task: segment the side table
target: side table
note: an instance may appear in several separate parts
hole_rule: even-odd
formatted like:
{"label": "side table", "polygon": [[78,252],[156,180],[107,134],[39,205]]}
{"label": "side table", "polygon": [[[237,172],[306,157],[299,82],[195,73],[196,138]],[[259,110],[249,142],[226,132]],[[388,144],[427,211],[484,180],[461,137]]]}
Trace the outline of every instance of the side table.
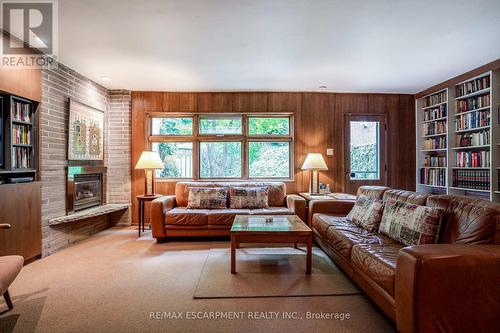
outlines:
{"label": "side table", "polygon": [[138,204],[139,210],[138,209],[139,219],[138,221],[139,225],[138,227],[139,231],[138,230],[139,238],[141,235],[141,227],[142,225],[142,230],[144,233],[145,224],[144,217],[144,213],[145,203],[148,202],[152,201],[163,196],[164,195],[157,194],[153,195],[140,195],[136,196],[139,206]]}

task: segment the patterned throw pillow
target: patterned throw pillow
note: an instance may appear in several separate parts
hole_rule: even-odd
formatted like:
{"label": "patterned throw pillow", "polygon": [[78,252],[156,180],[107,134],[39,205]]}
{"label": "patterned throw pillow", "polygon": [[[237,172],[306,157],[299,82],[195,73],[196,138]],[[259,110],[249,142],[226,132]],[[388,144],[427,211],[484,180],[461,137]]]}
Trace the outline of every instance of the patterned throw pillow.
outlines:
{"label": "patterned throw pillow", "polygon": [[251,209],[260,208],[268,208],[268,187],[230,187],[229,191],[230,201],[230,208],[247,208]]}
{"label": "patterned throw pillow", "polygon": [[355,204],[353,208],[349,213],[346,219],[356,224],[369,231],[375,231],[379,227],[384,209],[384,204],[379,200],[372,199],[365,195],[360,195]]}
{"label": "patterned throw pillow", "polygon": [[227,188],[206,188],[192,187],[189,188],[188,203],[187,209],[222,209],[227,208],[227,195],[228,193]]}
{"label": "patterned throw pillow", "polygon": [[443,210],[441,208],[421,206],[392,199],[388,199],[385,203],[385,207],[382,218],[379,231],[400,242],[406,245],[417,245],[437,243]]}

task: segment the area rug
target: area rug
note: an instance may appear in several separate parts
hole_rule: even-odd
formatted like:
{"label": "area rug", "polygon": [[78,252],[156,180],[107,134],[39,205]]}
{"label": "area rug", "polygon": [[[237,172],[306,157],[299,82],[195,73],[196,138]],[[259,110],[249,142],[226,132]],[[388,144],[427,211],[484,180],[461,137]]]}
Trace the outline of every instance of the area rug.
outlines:
{"label": "area rug", "polygon": [[319,248],[313,248],[312,274],[308,276],[305,272],[305,250],[289,248],[244,248],[237,250],[236,263],[237,274],[230,274],[230,249],[211,249],[208,254],[194,294],[194,299],[230,298],[283,297],[300,296],[325,296],[361,294],[361,292]]}

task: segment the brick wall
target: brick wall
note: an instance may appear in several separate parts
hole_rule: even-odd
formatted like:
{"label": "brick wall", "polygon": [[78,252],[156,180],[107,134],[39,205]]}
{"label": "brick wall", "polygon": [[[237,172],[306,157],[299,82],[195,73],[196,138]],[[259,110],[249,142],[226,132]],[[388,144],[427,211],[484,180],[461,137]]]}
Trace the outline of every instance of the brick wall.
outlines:
{"label": "brick wall", "polygon": [[[104,216],[56,226],[48,226],[50,218],[66,215],[66,179],[69,102],[70,98],[104,111],[106,119],[106,127],[104,147],[105,161],[110,173],[107,186],[110,191],[107,196],[108,202],[129,203],[130,199],[130,145],[126,143],[131,139],[128,133],[130,129],[130,94],[123,91],[111,92],[60,63],[57,69],[42,69],[41,135],[41,145],[40,166],[42,186],[42,255],[46,256],[56,252],[61,249],[86,238],[110,226],[110,218]],[[129,217],[127,213],[119,222],[124,224],[128,223]]]}

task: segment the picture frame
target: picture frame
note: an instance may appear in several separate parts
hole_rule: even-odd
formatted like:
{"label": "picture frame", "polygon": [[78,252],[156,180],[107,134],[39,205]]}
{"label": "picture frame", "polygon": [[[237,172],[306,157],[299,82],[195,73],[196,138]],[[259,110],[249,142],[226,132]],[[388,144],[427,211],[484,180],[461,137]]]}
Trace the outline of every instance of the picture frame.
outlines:
{"label": "picture frame", "polygon": [[68,160],[77,161],[104,161],[104,133],[105,129],[104,118],[104,111],[95,108],[74,100],[70,99],[69,104],[69,114],[68,147]]}

